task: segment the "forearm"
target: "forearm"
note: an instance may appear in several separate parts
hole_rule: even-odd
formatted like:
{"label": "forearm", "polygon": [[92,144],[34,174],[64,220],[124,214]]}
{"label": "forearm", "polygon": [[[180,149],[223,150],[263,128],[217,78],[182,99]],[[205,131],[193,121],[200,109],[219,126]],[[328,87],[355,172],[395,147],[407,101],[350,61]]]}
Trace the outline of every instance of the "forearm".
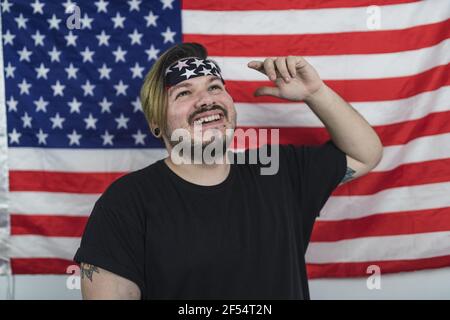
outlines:
{"label": "forearm", "polygon": [[336,146],[349,156],[365,164],[374,166],[380,161],[382,154],[382,144],[377,134],[366,120],[349,104],[343,100],[340,96],[327,86],[323,85],[318,91],[304,100],[310,108],[324,124]]}

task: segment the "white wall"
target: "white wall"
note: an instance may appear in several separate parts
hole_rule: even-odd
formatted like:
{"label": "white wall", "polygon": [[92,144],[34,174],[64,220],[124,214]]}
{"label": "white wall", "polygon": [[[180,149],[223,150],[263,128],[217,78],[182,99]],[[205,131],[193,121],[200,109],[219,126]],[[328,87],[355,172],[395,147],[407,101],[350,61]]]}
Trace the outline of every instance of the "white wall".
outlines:
{"label": "white wall", "polygon": [[[377,290],[369,290],[366,285],[367,278],[341,279],[323,279],[310,281],[310,290],[312,299],[443,299],[450,300],[450,268],[444,268],[432,270],[385,275],[381,275],[381,289]],[[66,286],[67,276],[14,276],[15,288],[15,299],[80,299],[81,295],[79,290],[69,290]],[[0,279],[0,299],[5,299],[7,290],[7,277],[2,276]]]}

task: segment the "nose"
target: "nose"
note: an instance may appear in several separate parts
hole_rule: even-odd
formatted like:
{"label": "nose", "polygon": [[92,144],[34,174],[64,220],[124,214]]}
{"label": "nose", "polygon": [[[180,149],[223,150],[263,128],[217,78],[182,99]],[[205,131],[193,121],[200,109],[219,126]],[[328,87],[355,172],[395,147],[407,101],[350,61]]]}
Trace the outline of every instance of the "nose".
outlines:
{"label": "nose", "polygon": [[215,104],[215,101],[212,95],[207,91],[203,91],[199,93],[198,94],[198,98],[195,104],[195,108],[197,109]]}

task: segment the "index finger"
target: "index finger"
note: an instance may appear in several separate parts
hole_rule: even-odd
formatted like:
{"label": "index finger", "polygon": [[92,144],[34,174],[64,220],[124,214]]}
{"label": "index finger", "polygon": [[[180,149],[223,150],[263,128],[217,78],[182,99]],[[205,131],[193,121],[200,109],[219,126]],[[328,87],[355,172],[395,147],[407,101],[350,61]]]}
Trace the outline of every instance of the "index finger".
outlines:
{"label": "index finger", "polygon": [[263,73],[264,74],[265,74],[264,69],[264,65],[262,61],[252,60],[254,61],[251,61],[246,65],[250,68],[254,69]]}

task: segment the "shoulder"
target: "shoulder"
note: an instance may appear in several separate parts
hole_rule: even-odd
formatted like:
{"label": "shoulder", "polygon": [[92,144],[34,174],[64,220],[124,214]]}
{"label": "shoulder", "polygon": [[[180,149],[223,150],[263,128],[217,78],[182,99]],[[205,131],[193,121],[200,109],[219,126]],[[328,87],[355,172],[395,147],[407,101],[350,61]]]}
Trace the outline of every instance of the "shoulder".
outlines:
{"label": "shoulder", "polygon": [[103,193],[100,199],[101,201],[116,202],[130,199],[134,199],[142,196],[144,190],[148,191],[151,190],[153,183],[157,178],[159,171],[160,161],[158,161],[141,169],[140,169],[126,173],[115,180],[109,185]]}

